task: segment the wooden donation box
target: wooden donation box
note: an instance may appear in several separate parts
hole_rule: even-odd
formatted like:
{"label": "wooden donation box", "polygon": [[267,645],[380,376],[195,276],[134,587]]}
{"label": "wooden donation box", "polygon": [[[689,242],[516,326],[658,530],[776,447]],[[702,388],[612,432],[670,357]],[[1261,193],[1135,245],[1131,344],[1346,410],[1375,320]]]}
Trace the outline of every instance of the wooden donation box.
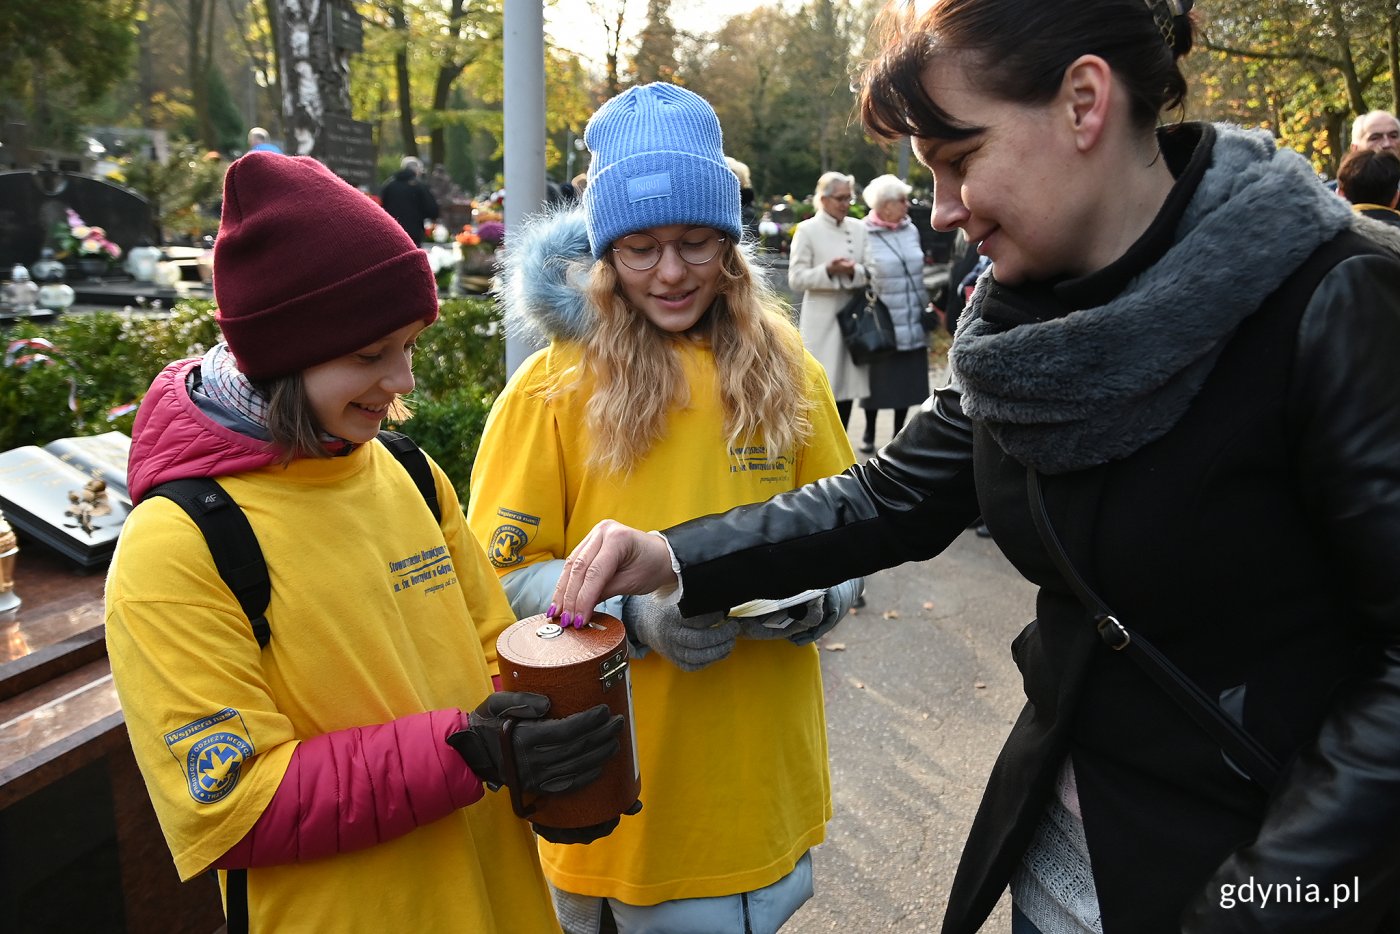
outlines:
{"label": "wooden donation box", "polygon": [[632,720],[630,675],[625,631],[620,619],[597,612],[582,629],[564,629],[543,615],[527,618],[506,629],[497,640],[502,690],[538,693],[550,698],[550,717],[559,718],[605,704],[612,713],[624,716],[624,728],[619,736],[621,751],[609,759],[599,779],[580,789],[562,794],[550,794],[528,801],[512,792],[517,814],[543,826],[566,828],[589,827],[615,818],[639,799],[641,786]]}

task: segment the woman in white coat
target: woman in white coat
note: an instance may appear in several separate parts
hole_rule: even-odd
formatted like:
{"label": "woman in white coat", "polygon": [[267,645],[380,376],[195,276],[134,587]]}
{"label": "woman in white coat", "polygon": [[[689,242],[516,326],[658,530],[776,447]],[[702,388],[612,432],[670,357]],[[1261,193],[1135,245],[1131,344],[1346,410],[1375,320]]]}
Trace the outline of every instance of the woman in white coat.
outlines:
{"label": "woman in white coat", "polygon": [[854,178],[839,172],[827,172],[819,178],[814,195],[815,215],[796,226],[790,252],[788,276],[790,289],[803,292],[799,331],[808,350],[825,368],[843,425],[848,426],[854,400],[869,395],[868,368],[854,364],[841,337],[835,314],[868,282],[869,256],[866,228],[857,220],[847,216],[853,196]]}

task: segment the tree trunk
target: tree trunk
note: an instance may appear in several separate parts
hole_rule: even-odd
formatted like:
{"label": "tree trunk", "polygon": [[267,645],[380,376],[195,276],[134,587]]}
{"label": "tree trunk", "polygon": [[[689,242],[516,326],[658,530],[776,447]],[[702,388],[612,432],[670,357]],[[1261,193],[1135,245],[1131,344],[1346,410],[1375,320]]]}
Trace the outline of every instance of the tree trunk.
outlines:
{"label": "tree trunk", "polygon": [[1387,24],[1387,51],[1391,81],[1391,113],[1400,113],[1400,22],[1396,16],[1391,16]]}
{"label": "tree trunk", "polygon": [[190,87],[192,105],[201,142],[208,149],[216,149],[218,144],[215,136],[209,104],[209,54],[210,46],[205,39],[207,19],[212,19],[213,3],[206,0],[189,0],[187,27],[188,53],[188,79]]}
{"label": "tree trunk", "polygon": [[33,109],[36,132],[31,135],[29,146],[35,148],[53,144],[53,118],[47,90],[48,77],[42,56],[30,59],[32,66]]}
{"label": "tree trunk", "polygon": [[325,115],[336,115],[348,118],[350,114],[348,71],[348,55],[336,53],[331,47],[327,20],[330,0],[277,0],[281,19],[277,22],[279,77],[282,93],[287,153],[299,155],[320,155]]}
{"label": "tree trunk", "polygon": [[1351,48],[1350,34],[1340,8],[1334,6],[1329,11],[1329,19],[1334,32],[1339,58],[1339,68],[1345,84],[1349,102],[1353,110],[1358,114],[1366,112],[1363,88],[1357,72],[1356,63]]}
{"label": "tree trunk", "polygon": [[[465,68],[465,61],[447,61],[439,68],[435,81],[432,103],[433,111],[440,114],[448,108],[452,85]],[[446,164],[446,148],[445,127],[439,119],[430,130],[430,141],[429,158],[432,165]],[[449,16],[449,32],[455,47],[459,49],[458,59],[462,57],[460,53],[461,33],[465,12],[466,0],[452,0]]]}
{"label": "tree trunk", "polygon": [[281,103],[281,71],[280,64],[282,56],[280,37],[282,30],[278,5],[278,0],[265,0],[264,8],[269,32],[269,47],[265,70],[268,80],[268,100],[273,118],[272,122],[264,126],[276,137],[283,138],[286,133],[285,116]]}
{"label": "tree trunk", "polygon": [[399,113],[399,130],[402,137],[402,148],[405,155],[418,156],[410,78],[407,59],[407,51],[409,40],[407,19],[402,3],[395,3],[390,9],[391,17],[395,30],[400,34],[400,43],[394,54],[394,65]]}
{"label": "tree trunk", "polygon": [[149,16],[143,16],[137,22],[138,86],[138,111],[142,126],[149,126],[153,125],[151,101],[155,93],[155,84],[153,74],[154,63],[150,37]]}

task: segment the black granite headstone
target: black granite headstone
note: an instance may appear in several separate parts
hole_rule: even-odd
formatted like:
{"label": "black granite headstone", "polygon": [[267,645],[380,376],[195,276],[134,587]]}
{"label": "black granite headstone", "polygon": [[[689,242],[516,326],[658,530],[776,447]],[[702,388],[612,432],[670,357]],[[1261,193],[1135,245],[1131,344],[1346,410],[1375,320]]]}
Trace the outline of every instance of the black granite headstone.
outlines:
{"label": "black granite headstone", "polygon": [[330,113],[324,115],[322,133],[318,140],[315,154],[325,165],[351,185],[374,192],[376,164],[371,124]]}
{"label": "black granite headstone", "polygon": [[51,235],[56,225],[65,221],[68,207],[77,212],[88,225],[103,227],[108,238],[122,247],[124,253],[144,238],[160,243],[160,232],[149,204],[140,194],[107,181],[73,173],[21,170],[0,172],[0,268],[6,269],[16,263],[29,266],[39,258],[42,247],[52,245]]}

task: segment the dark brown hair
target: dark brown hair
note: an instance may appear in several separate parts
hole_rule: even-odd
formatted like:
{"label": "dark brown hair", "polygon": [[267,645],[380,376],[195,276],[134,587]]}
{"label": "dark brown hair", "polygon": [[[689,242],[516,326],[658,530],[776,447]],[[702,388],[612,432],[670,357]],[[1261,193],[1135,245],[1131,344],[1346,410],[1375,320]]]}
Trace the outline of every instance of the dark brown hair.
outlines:
{"label": "dark brown hair", "polygon": [[888,6],[877,27],[882,38],[879,54],[866,66],[861,79],[860,112],[866,127],[875,136],[891,139],[907,135],[953,141],[971,136],[979,128],[957,122],[928,95],[922,83],[925,70],[938,57],[957,55],[985,92],[1003,100],[1028,104],[1047,103],[1058,92],[1065,70],[1079,56],[1092,53],[1105,59],[1131,96],[1133,120],[1144,128],[1154,126],[1164,111],[1183,107],[1188,85],[1176,62],[1193,44],[1193,23],[1189,12],[1174,17],[1165,0],[940,0],[921,15],[902,4]]}
{"label": "dark brown hair", "polygon": [[1343,160],[1338,171],[1338,188],[1352,204],[1373,204],[1390,207],[1400,186],[1400,159],[1392,151],[1375,151],[1368,149],[1360,149],[1350,152]]}

